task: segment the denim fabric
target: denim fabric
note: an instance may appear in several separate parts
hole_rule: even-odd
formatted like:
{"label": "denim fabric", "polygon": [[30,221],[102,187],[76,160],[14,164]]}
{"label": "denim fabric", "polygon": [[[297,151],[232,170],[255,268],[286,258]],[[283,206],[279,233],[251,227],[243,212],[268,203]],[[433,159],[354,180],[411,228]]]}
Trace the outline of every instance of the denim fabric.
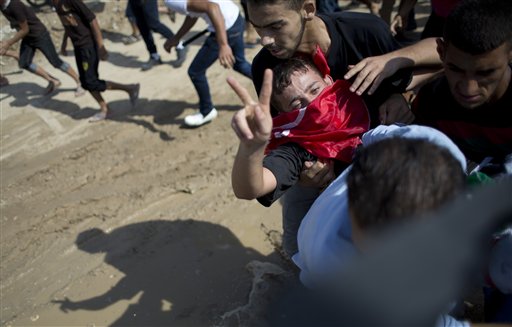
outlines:
{"label": "denim fabric", "polygon": [[132,22],[136,22],[136,18],[131,5],[129,0],[127,3],[127,5],[125,11],[125,16],[128,20]]}
{"label": "denim fabric", "polygon": [[62,69],[62,67],[69,67],[69,65],[65,66],[63,61],[60,58],[57,53],[49,32],[45,32],[40,35],[38,39],[30,39],[26,38],[22,40],[20,47],[20,52],[19,67],[23,69],[29,69],[33,59],[36,49],[40,50],[51,64],[56,68]]}
{"label": "denim fabric", "polygon": [[[211,33],[206,40],[192,62],[188,70],[188,74],[191,79],[199,97],[199,108],[204,117],[213,109],[213,105],[206,75],[206,70],[218,59],[219,53],[219,47],[217,42],[215,33]],[[243,34],[245,26],[245,20],[240,14],[235,23],[231,28],[227,30],[228,43],[232,50],[235,58],[234,70],[249,78],[252,78],[250,63],[245,59]]]}
{"label": "denim fabric", "polygon": [[167,26],[160,22],[159,17],[157,0],[129,0],[129,5],[135,17],[137,26],[146,45],[149,55],[157,53],[157,49],[152,35],[152,31],[160,34],[168,39],[175,35]]}
{"label": "denim fabric", "polygon": [[297,238],[300,225],[303,219],[306,215],[308,211],[322,191],[320,188],[300,186],[302,185],[297,184],[288,189],[281,199],[282,211],[283,236],[282,243],[284,252],[291,258],[294,254],[298,252],[298,242]]}

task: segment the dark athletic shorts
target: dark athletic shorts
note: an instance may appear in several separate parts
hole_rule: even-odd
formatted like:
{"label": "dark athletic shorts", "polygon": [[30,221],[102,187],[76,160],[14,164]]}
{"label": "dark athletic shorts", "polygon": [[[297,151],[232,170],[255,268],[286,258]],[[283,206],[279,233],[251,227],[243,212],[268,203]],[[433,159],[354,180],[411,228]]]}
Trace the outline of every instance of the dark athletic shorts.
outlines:
{"label": "dark athletic shorts", "polygon": [[93,46],[88,48],[75,48],[75,57],[79,74],[81,84],[83,88],[89,91],[96,91],[101,92],[105,91],[107,86],[105,81],[99,79],[98,71],[99,59],[97,51]]}

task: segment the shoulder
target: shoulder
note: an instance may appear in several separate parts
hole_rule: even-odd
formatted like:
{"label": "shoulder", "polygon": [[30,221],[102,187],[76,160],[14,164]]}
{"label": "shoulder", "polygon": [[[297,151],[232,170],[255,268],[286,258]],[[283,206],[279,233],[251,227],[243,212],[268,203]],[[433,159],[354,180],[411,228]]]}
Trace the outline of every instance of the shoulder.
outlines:
{"label": "shoulder", "polygon": [[26,6],[19,0],[11,0],[11,1],[8,6],[4,9],[2,9],[2,12],[6,14],[15,14],[24,13],[26,9]]}
{"label": "shoulder", "polygon": [[[428,83],[421,87],[415,100],[414,101],[416,106],[422,107],[436,103],[444,103],[452,98],[449,87],[446,77],[442,76]],[[440,107],[436,107],[436,109],[444,109]]]}
{"label": "shoulder", "polygon": [[331,26],[341,27],[342,31],[351,30],[357,31],[366,30],[382,29],[387,32],[389,29],[385,23],[382,19],[374,15],[367,13],[352,12],[346,11],[334,13],[327,15],[318,15],[324,22],[328,27]]}

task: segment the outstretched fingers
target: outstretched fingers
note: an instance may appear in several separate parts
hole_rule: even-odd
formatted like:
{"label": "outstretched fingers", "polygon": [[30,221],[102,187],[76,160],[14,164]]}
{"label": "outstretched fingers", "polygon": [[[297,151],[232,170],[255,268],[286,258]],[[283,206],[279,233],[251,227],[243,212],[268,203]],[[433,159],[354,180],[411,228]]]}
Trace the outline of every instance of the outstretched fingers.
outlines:
{"label": "outstretched fingers", "polygon": [[227,77],[227,82],[240,99],[243,103],[245,106],[253,104],[255,104],[255,101],[254,101],[249,93],[236,79],[232,77]]}
{"label": "outstretched fingers", "polygon": [[270,111],[270,102],[272,91],[272,81],[273,75],[272,70],[268,69],[266,69],[264,73],[264,76],[262,85],[259,98],[259,103]]}

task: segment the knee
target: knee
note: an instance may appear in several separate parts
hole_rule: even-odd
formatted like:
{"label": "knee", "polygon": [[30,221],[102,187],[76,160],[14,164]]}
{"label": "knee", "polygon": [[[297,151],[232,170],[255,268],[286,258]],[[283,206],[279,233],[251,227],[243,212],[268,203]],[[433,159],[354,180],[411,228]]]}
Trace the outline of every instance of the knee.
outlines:
{"label": "knee", "polygon": [[70,66],[68,63],[64,62],[63,61],[60,65],[56,66],[57,69],[58,67],[61,71],[66,72],[69,70]]}
{"label": "knee", "polygon": [[197,70],[192,66],[191,65],[187,71],[189,76],[192,81],[200,79],[204,76],[205,76],[205,72],[203,71]]}
{"label": "knee", "polygon": [[35,73],[37,69],[38,66],[34,63],[24,63],[20,61],[19,63],[19,67],[22,69],[25,69],[33,73]]}

